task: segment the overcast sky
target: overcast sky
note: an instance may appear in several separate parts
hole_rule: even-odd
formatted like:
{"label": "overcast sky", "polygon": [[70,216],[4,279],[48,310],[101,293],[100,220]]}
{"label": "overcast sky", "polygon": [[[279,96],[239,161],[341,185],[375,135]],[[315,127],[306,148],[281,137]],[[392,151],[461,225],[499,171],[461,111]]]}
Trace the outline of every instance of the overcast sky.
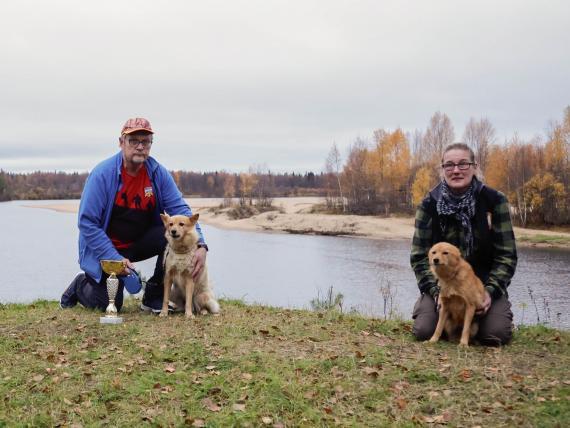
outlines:
{"label": "overcast sky", "polygon": [[343,154],[357,137],[370,139],[374,129],[424,130],[436,110],[448,114],[455,128],[456,140],[460,140],[469,117],[486,117],[495,125],[499,142],[518,132],[523,139],[545,134],[550,121],[561,119],[563,109],[570,104],[570,2],[566,0],[418,1],[313,0],[137,1],[19,0],[0,4],[0,169],[15,172],[37,170],[86,171],[118,149],[117,137],[126,118],[140,116],[150,119],[156,133],[151,154],[169,169],[246,171],[250,165],[266,164],[272,171],[320,171],[333,141],[337,143]]}

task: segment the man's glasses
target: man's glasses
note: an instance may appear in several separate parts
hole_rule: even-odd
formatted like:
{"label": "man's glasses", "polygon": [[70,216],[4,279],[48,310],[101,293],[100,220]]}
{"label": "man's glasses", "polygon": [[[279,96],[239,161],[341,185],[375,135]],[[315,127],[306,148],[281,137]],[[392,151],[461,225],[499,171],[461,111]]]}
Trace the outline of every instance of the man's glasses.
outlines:
{"label": "man's glasses", "polygon": [[128,139],[129,146],[132,148],[137,148],[140,144],[144,149],[149,148],[152,143],[152,140],[144,140]]}
{"label": "man's glasses", "polygon": [[468,170],[470,166],[475,165],[475,163],[473,162],[460,161],[459,163],[447,162],[443,164],[442,163],[442,167],[446,172],[450,172],[452,171],[457,167],[461,170]]}

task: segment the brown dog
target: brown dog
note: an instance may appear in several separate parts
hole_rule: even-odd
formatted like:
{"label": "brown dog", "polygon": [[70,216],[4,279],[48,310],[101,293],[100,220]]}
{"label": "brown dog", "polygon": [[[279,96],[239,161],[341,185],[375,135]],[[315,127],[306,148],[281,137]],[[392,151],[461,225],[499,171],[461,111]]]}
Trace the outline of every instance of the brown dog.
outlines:
{"label": "brown dog", "polygon": [[[168,316],[168,303],[170,299],[178,307],[185,306],[185,317],[194,319],[193,308],[198,314],[209,312],[214,314],[219,312],[220,308],[218,303],[215,299],[209,283],[207,269],[205,264],[198,278],[194,281],[191,274],[194,268],[192,261],[196,251],[199,237],[195,229],[199,214],[195,214],[191,217],[181,215],[169,216],[165,214],[160,215],[165,227],[165,236],[168,242],[164,255],[164,293],[162,309],[160,313],[161,318]],[[173,283],[172,297],[171,290]]]}
{"label": "brown dog", "polygon": [[456,340],[458,329],[462,329],[460,341],[460,346],[468,346],[469,339],[476,335],[478,328],[478,323],[473,321],[474,314],[477,308],[482,305],[485,297],[485,290],[483,284],[475,274],[471,266],[461,256],[459,249],[452,244],[441,242],[432,247],[428,253],[431,270],[437,278],[440,289],[439,300],[441,304],[437,326],[429,342],[437,342],[440,338],[444,328],[450,340]]}

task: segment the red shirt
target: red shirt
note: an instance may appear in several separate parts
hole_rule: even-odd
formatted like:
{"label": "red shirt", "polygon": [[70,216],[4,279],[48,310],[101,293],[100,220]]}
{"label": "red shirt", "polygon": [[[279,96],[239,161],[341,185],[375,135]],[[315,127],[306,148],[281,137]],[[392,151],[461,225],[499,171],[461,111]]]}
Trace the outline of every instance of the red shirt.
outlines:
{"label": "red shirt", "polygon": [[156,201],[152,185],[144,163],[142,167],[138,172],[136,176],[132,176],[127,173],[124,165],[121,169],[121,178],[122,184],[120,189],[116,195],[107,234],[111,239],[114,246],[118,249],[122,249],[127,248],[144,235],[152,225],[154,212],[156,205]]}

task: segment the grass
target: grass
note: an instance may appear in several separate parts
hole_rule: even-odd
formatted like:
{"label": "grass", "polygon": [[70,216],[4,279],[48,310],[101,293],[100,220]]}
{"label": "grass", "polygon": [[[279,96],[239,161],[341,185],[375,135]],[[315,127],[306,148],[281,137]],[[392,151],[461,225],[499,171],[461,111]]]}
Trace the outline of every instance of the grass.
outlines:
{"label": "grass", "polygon": [[429,345],[412,340],[410,322],[371,319],[335,311],[318,312],[247,306],[237,301],[222,301],[222,314],[189,321],[179,314],[163,319],[138,312],[135,300],[129,300],[123,310],[123,325],[100,325],[98,313],[78,307],[61,311],[55,302],[39,301],[31,305],[0,305],[0,426],[290,426],[432,426],[443,423],[452,426],[565,426],[570,417],[570,333],[537,326],[517,329],[512,344],[503,348],[471,347],[465,350],[447,342]]}
{"label": "grass", "polygon": [[559,235],[549,235],[537,234],[535,235],[525,235],[517,237],[517,240],[523,242],[533,244],[546,244],[560,246],[570,246],[570,238],[565,236]]}

